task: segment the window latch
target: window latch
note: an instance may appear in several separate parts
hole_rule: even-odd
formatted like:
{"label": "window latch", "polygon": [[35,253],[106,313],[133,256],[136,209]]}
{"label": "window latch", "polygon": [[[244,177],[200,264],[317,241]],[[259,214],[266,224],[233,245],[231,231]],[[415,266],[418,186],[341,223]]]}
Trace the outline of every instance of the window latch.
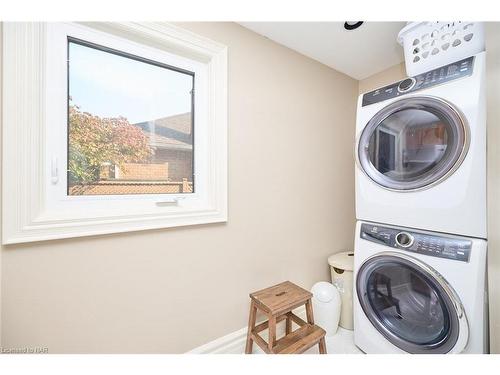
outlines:
{"label": "window latch", "polygon": [[158,201],[155,202],[157,206],[173,206],[178,205],[180,201],[184,199],[184,197],[172,197],[164,200]]}
{"label": "window latch", "polygon": [[57,157],[53,157],[51,163],[51,183],[53,184],[57,184],[58,182],[58,170]]}

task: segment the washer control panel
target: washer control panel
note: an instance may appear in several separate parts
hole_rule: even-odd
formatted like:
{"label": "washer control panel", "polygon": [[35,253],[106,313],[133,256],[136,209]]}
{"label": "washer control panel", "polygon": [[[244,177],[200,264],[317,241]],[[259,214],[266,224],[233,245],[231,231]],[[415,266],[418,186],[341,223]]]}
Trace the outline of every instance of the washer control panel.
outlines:
{"label": "washer control panel", "polygon": [[412,232],[400,229],[363,223],[361,227],[360,237],[365,240],[377,243],[386,246],[415,253],[466,262],[469,261],[472,244],[472,241],[459,238],[425,234],[416,232]]}
{"label": "washer control panel", "polygon": [[413,77],[407,78],[403,80],[381,88],[374,90],[363,95],[362,106],[365,106],[383,101],[423,89],[427,88],[457,79],[472,75],[473,69],[474,57],[471,57],[452,63],[422,74]]}

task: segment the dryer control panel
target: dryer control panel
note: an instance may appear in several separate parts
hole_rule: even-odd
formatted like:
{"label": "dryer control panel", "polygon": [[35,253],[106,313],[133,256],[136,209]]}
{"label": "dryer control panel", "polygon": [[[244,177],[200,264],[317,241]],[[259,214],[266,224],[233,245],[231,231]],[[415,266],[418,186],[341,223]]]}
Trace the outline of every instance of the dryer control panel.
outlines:
{"label": "dryer control panel", "polygon": [[401,229],[363,223],[361,227],[360,237],[365,240],[401,250],[431,256],[467,262],[469,261],[472,244],[472,241],[460,238],[440,236],[408,231]]}
{"label": "dryer control panel", "polygon": [[407,78],[403,80],[367,93],[363,95],[362,106],[365,106],[393,98],[423,89],[438,85],[457,79],[472,75],[473,69],[474,57],[470,57],[465,59],[452,63],[422,74],[413,77]]}

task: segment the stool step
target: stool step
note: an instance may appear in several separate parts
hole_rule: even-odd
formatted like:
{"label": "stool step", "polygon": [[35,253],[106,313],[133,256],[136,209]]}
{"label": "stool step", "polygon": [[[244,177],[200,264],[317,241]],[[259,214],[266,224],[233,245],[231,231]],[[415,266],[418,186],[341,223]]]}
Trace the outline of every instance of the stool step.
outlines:
{"label": "stool step", "polygon": [[251,299],[255,301],[259,308],[267,313],[271,313],[273,315],[280,315],[304,304],[308,300],[312,299],[312,294],[308,291],[288,281],[261,290],[250,294]]}
{"label": "stool step", "polygon": [[273,353],[278,354],[298,354],[302,353],[318,343],[325,336],[326,332],[321,328],[315,325],[306,324],[295,331],[278,340],[273,348]]}

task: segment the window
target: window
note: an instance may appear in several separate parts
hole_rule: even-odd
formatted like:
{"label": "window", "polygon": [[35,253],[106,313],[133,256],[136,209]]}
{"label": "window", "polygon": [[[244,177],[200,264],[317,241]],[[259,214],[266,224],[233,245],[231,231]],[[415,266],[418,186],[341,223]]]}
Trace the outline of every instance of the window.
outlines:
{"label": "window", "polygon": [[67,183],[68,195],[172,194],[193,192],[193,120],[192,111],[195,76],[193,72],[179,70],[165,65],[76,40],[68,39],[68,154],[67,158],[68,174]]}
{"label": "window", "polygon": [[226,100],[226,47],[166,23],[96,23],[83,25],[72,23],[6,23],[4,29],[4,89],[12,94],[3,97],[4,118],[3,125],[4,168],[3,243],[11,243],[227,221]]}

